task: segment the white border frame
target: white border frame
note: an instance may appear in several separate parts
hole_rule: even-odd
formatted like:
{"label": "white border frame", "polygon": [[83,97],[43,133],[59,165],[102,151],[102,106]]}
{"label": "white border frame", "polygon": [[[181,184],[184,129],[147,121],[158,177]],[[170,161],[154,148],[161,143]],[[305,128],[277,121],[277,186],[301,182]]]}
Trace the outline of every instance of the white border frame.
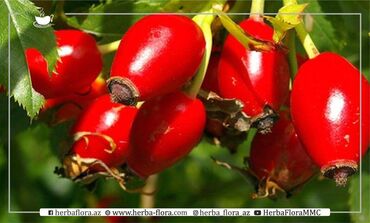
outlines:
{"label": "white border frame", "polygon": [[[10,96],[8,96],[8,214],[15,214],[19,213],[24,214],[39,214],[39,211],[15,211],[11,210],[11,198],[10,169],[11,151],[10,147],[11,137],[10,130],[11,124],[10,117],[11,119],[10,104]],[[359,39],[359,48],[360,58],[359,63],[360,71],[360,75],[362,75],[362,40],[361,42],[362,34],[362,13],[359,12],[355,13],[299,13],[305,15],[319,15],[323,16],[328,15],[346,15],[359,16],[359,26],[360,30]],[[68,16],[91,15],[103,15],[107,16],[112,15],[134,15],[163,14],[168,14],[191,15],[198,15],[200,14],[211,15],[216,13],[64,13]],[[359,188],[360,198],[359,211],[331,211],[331,213],[338,214],[361,214],[362,212],[362,156],[360,156],[359,165],[359,179],[360,183]],[[8,71],[8,95],[10,95],[10,57],[11,53],[10,34],[10,14],[8,13]],[[360,123],[362,123],[362,92],[361,77],[360,79],[360,115]],[[359,154],[362,154],[362,128],[360,124],[360,149]],[[229,15],[250,15],[250,13],[226,13]],[[275,15],[278,13],[264,13],[264,15]],[[285,13],[288,14],[297,14],[295,13]]]}

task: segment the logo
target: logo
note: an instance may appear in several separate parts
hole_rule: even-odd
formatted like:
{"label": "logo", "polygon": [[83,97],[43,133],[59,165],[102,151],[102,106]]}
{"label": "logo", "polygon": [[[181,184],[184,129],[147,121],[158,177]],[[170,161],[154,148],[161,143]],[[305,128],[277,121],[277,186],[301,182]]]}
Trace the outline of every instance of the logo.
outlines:
{"label": "logo", "polygon": [[259,216],[262,214],[261,211],[262,210],[255,210],[254,213],[254,215]]}
{"label": "logo", "polygon": [[40,16],[35,16],[35,21],[33,23],[34,26],[38,28],[45,28],[49,27],[53,25],[52,23],[54,16],[53,14],[49,15],[45,15],[45,14],[42,8],[40,10]]}

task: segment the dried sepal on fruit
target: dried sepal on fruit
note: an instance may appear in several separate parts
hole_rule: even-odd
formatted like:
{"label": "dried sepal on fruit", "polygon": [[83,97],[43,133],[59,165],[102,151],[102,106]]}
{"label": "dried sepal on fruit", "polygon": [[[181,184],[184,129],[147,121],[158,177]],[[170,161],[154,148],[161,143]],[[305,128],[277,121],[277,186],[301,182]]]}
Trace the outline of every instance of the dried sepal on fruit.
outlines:
{"label": "dried sepal on fruit", "polygon": [[209,140],[212,144],[226,148],[231,152],[229,153],[236,153],[239,145],[241,145],[245,140],[248,132],[244,132],[236,131],[233,129],[228,128],[224,127],[220,121],[218,120],[207,118],[205,130],[205,135],[209,137]]}
{"label": "dried sepal on fruit", "polygon": [[259,180],[259,186],[255,198],[268,196],[272,197],[275,196],[277,191],[285,191],[287,195],[289,195],[298,189],[312,177],[316,172],[317,167],[308,155],[300,141],[289,116],[288,112],[282,111],[280,114],[280,119],[275,123],[271,133],[263,135],[257,133],[252,142],[250,154],[248,161],[248,165],[250,169]]}
{"label": "dried sepal on fruit", "polygon": [[249,158],[244,159],[246,167],[240,168],[224,162],[218,161],[216,163],[227,168],[238,172],[247,177],[248,181],[250,181],[257,191],[251,195],[253,199],[268,197],[274,199],[282,194],[288,197],[301,188],[316,172],[317,168],[304,149],[300,142],[292,124],[288,116],[287,112],[281,112],[279,120],[275,123],[271,133],[265,134],[257,133],[252,142],[250,154]]}
{"label": "dried sepal on fruit", "polygon": [[125,187],[128,177],[133,175],[128,170],[122,168],[126,161],[130,140],[131,128],[135,118],[138,109],[135,107],[125,106],[121,104],[112,102],[109,95],[103,95],[88,106],[83,112],[72,128],[71,133],[74,137],[74,141],[70,151],[65,157],[63,161],[63,176],[70,178],[74,181],[78,181],[84,183],[91,183],[100,176],[115,179],[124,190],[130,192],[134,191],[138,192],[142,192],[140,188],[132,190]]}
{"label": "dried sepal on fruit", "polygon": [[262,133],[267,133],[270,131],[270,127],[266,127],[273,124],[273,123],[277,118],[277,116],[273,110],[267,105],[262,109],[264,112],[256,114],[255,116],[248,116],[243,110],[245,105],[241,100],[235,99],[223,98],[213,92],[208,92],[201,90],[198,95],[204,104],[207,112],[207,118],[219,121],[225,127],[233,130],[237,132],[246,132],[252,127],[256,127]]}
{"label": "dried sepal on fruit", "polygon": [[[251,117],[259,116],[266,117],[272,116],[273,117],[260,119],[261,124],[256,124],[260,132],[269,132],[273,123],[274,117],[288,96],[289,90],[289,83],[290,73],[285,51],[279,48],[270,49],[265,51],[259,51],[246,48],[235,38],[230,35],[226,38],[222,52],[220,62],[218,68],[218,76],[220,95],[225,98],[238,99],[244,103],[243,112],[247,115]],[[256,21],[250,18],[241,22],[240,26],[245,32],[259,40],[263,40],[272,42],[273,29],[262,21]]]}

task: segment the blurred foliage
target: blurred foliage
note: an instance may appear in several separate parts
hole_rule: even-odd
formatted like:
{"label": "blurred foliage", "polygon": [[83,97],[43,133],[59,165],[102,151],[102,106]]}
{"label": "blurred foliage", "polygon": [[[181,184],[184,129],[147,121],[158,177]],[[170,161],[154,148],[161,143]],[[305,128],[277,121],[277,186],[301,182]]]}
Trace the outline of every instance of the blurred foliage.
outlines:
{"label": "blurred foliage", "polygon": [[[359,222],[369,222],[370,165],[369,152],[363,161],[362,184],[362,199],[359,191],[360,183],[359,174],[351,178],[349,186],[340,189],[331,181],[316,176],[302,188],[300,192],[289,198],[282,198],[278,200],[252,200],[250,196],[253,191],[252,187],[242,176],[214,164],[210,156],[241,166],[244,157],[248,155],[250,141],[246,140],[239,148],[236,154],[230,154],[228,150],[210,144],[208,139],[204,138],[188,157],[159,175],[155,203],[156,207],[272,207],[320,207],[340,211],[360,211],[360,198],[362,202],[362,214],[333,214],[329,217],[317,218],[230,218],[225,219],[208,217],[198,218],[160,218],[150,219],[155,222],[189,222],[193,221],[208,222]],[[42,120],[29,120],[26,113],[12,98],[8,109],[8,98],[3,92],[0,96],[0,152],[1,200],[0,222],[51,222],[106,222],[105,218],[87,218],[77,217],[61,218],[56,217],[40,218],[38,214],[8,214],[8,190],[10,194],[10,211],[37,211],[43,207],[96,207],[102,198],[113,196],[118,200],[114,203],[114,207],[140,207],[140,195],[123,192],[115,182],[100,180],[94,190],[90,191],[68,180],[60,178],[52,172],[56,166],[60,166],[60,157],[68,150],[70,141],[68,133],[71,123],[55,126],[49,126]],[[360,45],[362,49],[362,71],[369,79],[369,39],[368,35],[369,19],[369,1],[318,1],[300,0],[299,3],[310,3],[305,12],[315,13],[362,12],[362,27],[360,27],[360,15],[306,15],[305,20],[313,39],[321,51],[332,51],[342,54],[359,68],[360,62]],[[203,1],[196,5],[195,1],[177,0],[151,1],[127,1],[98,0],[94,1],[64,1],[64,12],[128,12],[145,12],[178,11],[197,12],[209,2]],[[119,38],[132,23],[142,16],[134,16],[81,16],[68,16],[66,21],[56,21],[55,29],[71,26],[94,32],[101,44]],[[34,1],[38,5],[44,7],[45,12],[56,13],[58,1]],[[249,12],[250,2],[238,0],[230,12]],[[268,13],[276,13],[282,5],[281,1],[266,1],[264,10]],[[104,73],[108,74],[113,54],[104,57]],[[149,221],[149,219],[136,219],[126,219],[126,222]],[[8,111],[10,115],[10,141],[8,141]],[[8,188],[8,163],[10,167],[10,188]],[[297,42],[298,51],[303,52],[298,40]],[[238,20],[244,17],[239,15],[232,18]],[[106,35],[113,32],[113,36]],[[7,18],[3,16],[2,21]]]}
{"label": "blurred foliage", "polygon": [[[34,24],[35,16],[39,16],[41,11],[32,2],[26,1],[17,1],[5,0],[0,3],[0,14],[4,15],[0,22],[1,29],[0,32],[0,60],[3,61],[0,66],[0,84],[4,86],[8,86],[8,66],[13,77],[9,81],[10,91],[10,95],[26,110],[28,115],[32,118],[36,116],[44,103],[44,97],[33,89],[24,51],[30,48],[35,48],[43,55],[48,63],[48,71],[52,72],[57,61],[58,57],[55,38],[52,27],[45,27],[42,29],[35,29]],[[8,46],[10,45],[12,49],[8,54]]]}

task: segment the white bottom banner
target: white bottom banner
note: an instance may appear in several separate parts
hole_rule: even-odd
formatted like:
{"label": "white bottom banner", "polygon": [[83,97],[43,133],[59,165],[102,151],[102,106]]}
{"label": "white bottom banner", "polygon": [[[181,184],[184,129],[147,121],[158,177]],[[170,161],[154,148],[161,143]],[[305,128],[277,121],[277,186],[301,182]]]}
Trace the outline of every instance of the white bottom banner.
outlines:
{"label": "white bottom banner", "polygon": [[299,216],[330,216],[330,209],[326,208],[261,208],[257,209],[247,208],[111,208],[107,209],[103,208],[62,208],[58,209],[46,208],[42,208],[40,211],[40,216],[231,216],[269,216],[273,217],[290,216],[296,217]]}

